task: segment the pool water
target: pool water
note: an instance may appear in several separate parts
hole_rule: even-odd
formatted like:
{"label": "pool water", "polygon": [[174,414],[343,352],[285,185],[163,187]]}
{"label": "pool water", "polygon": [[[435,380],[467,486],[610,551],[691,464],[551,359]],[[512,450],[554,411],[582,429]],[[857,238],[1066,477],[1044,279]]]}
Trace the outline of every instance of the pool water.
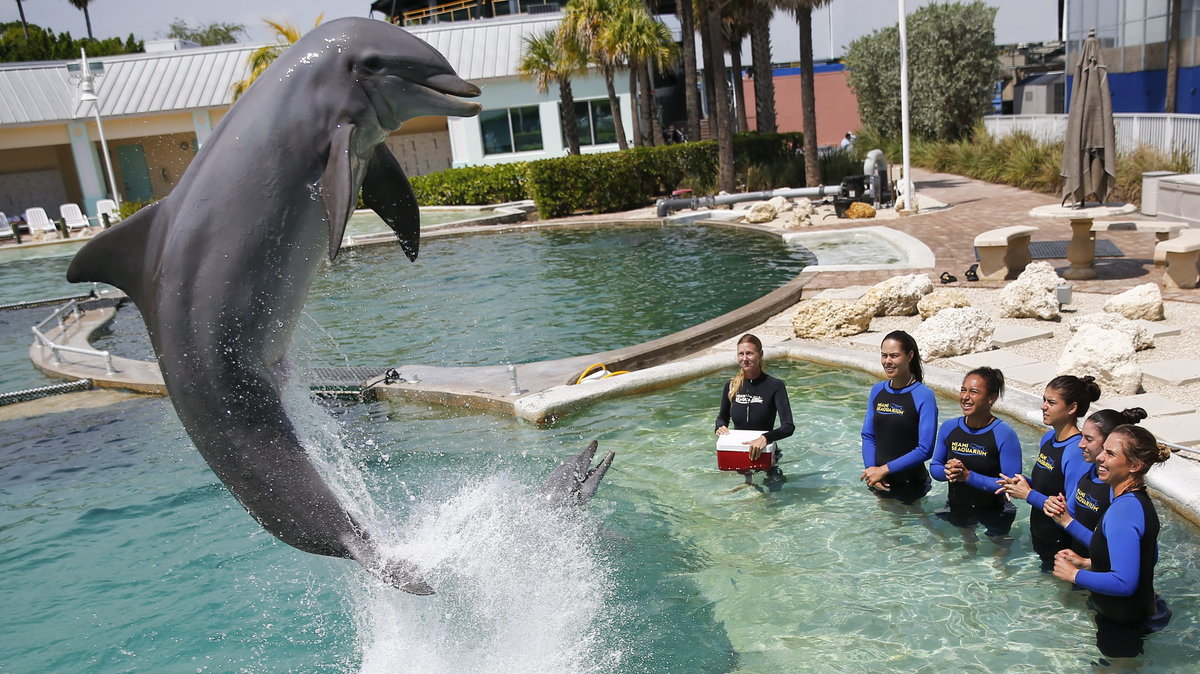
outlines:
{"label": "pool water", "polygon": [[[786,481],[777,491],[740,487],[741,476],[716,471],[711,426],[725,372],[658,392],[604,401],[543,430],[511,418],[415,404],[315,405],[300,397],[290,402],[320,465],[394,551],[418,562],[439,593],[422,599],[380,588],[352,563],[295,552],[264,533],[217,482],[188,441],[166,401],[158,399],[3,424],[8,447],[0,454],[0,603],[0,660],[9,671],[279,671],[664,672],[1081,670],[1099,657],[1083,594],[1042,573],[1029,545],[1024,504],[1008,545],[958,529],[932,516],[945,497],[943,484],[915,508],[880,502],[861,487],[858,433],[872,377],[805,363],[768,363],[768,370],[787,381],[799,431],[783,444]],[[1159,504],[1163,526],[1156,586],[1175,611],[1169,630],[1150,638],[1140,664],[1150,670],[1191,670],[1200,652],[1194,579],[1200,562],[1195,529]],[[585,511],[571,515],[547,508],[533,493],[555,463],[593,438],[619,455],[597,496]],[[1017,425],[1028,463],[1040,430]],[[939,399],[944,419],[957,411],[953,401]]]}

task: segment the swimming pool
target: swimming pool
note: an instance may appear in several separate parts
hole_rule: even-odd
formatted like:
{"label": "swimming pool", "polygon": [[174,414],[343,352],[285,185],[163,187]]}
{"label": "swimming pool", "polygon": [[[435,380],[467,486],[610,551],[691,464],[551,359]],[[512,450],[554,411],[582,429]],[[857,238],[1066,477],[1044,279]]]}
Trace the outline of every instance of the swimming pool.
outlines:
{"label": "swimming pool", "polygon": [[[509,418],[420,405],[336,405],[319,410],[299,395],[304,431],[332,477],[362,503],[372,520],[400,523],[398,550],[422,564],[440,594],[422,599],[377,588],[351,563],[298,553],[265,534],[221,487],[189,443],[165,400],[130,402],[118,408],[5,423],[8,448],[0,456],[0,631],[0,661],[13,671],[115,669],[408,671],[751,672],[810,670],[1080,670],[1098,657],[1083,594],[1040,573],[1029,543],[1023,504],[1009,547],[967,535],[931,515],[944,499],[944,484],[913,510],[878,502],[861,487],[858,436],[870,376],[806,363],[768,363],[768,369],[788,382],[799,431],[784,443],[786,482],[778,492],[737,489],[740,477],[715,471],[710,428],[724,375],[704,377],[660,392],[601,402],[544,430]],[[1153,670],[1188,670],[1199,657],[1196,530],[1160,504],[1163,530],[1156,586],[1176,612],[1171,627],[1150,639],[1141,664]],[[531,493],[561,456],[578,451],[593,437],[619,457],[584,517],[544,511]],[[1029,461],[1039,430],[1016,425]],[[944,419],[956,411],[954,402],[939,398]]]}

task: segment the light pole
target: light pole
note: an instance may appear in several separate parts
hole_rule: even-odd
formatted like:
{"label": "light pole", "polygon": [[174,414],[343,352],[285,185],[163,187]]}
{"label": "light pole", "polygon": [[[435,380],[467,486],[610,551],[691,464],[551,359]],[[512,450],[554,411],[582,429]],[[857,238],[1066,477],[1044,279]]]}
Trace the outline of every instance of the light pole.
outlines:
{"label": "light pole", "polygon": [[[78,77],[80,95],[79,100],[83,103],[91,102],[92,106],[112,197],[119,207],[121,201],[116,182],[111,159],[102,126],[98,96],[96,95],[94,82],[95,78],[103,74],[103,64],[98,62],[88,65],[85,48],[81,48],[80,74],[72,77],[73,82]],[[68,70],[75,70],[69,66]]]}
{"label": "light pole", "polygon": [[916,203],[913,185],[910,174],[910,132],[907,52],[906,9],[905,0],[898,0],[899,18],[898,24],[900,49],[900,85],[902,136],[902,162],[903,166],[902,185],[904,200],[904,210],[911,212],[916,210]]}

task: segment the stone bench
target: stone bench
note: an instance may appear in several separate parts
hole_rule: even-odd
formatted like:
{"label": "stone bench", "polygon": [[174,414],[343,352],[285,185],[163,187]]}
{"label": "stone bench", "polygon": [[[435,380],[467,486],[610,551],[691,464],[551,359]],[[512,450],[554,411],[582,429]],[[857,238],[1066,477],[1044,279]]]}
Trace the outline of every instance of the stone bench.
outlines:
{"label": "stone bench", "polygon": [[[1115,231],[1132,231],[1155,234],[1157,241],[1162,242],[1174,238],[1189,227],[1185,224],[1178,222],[1156,221],[1101,221],[1094,222],[1091,228],[1092,233]],[[1162,266],[1166,264],[1165,260],[1156,248],[1154,262],[1156,266]]]}
{"label": "stone bench", "polygon": [[1000,280],[1016,278],[1032,260],[1029,249],[1031,235],[1039,231],[1039,227],[1015,225],[987,231],[975,236],[974,243],[980,262],[978,275],[981,279]]}
{"label": "stone bench", "polygon": [[1168,288],[1178,288],[1187,289],[1196,288],[1200,280],[1200,229],[1187,229],[1175,238],[1160,242],[1155,246],[1155,258],[1163,257],[1166,262],[1166,272],[1163,279],[1163,285]]}

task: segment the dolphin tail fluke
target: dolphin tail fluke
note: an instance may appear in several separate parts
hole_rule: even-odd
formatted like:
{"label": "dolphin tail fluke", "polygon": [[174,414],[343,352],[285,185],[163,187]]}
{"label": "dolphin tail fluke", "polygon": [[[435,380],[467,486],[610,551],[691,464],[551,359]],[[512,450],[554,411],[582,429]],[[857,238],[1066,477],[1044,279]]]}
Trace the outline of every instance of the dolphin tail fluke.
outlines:
{"label": "dolphin tail fluke", "polygon": [[97,235],[77,252],[67,269],[67,281],[72,282],[100,282],[112,285],[124,291],[137,303],[139,299],[142,280],[146,267],[147,248],[152,237],[158,205],[152,204]]}
{"label": "dolphin tail fluke", "polygon": [[423,596],[435,594],[434,590],[418,573],[414,564],[406,560],[398,559],[386,562],[381,569],[373,570],[373,574],[392,587],[411,594]]}

